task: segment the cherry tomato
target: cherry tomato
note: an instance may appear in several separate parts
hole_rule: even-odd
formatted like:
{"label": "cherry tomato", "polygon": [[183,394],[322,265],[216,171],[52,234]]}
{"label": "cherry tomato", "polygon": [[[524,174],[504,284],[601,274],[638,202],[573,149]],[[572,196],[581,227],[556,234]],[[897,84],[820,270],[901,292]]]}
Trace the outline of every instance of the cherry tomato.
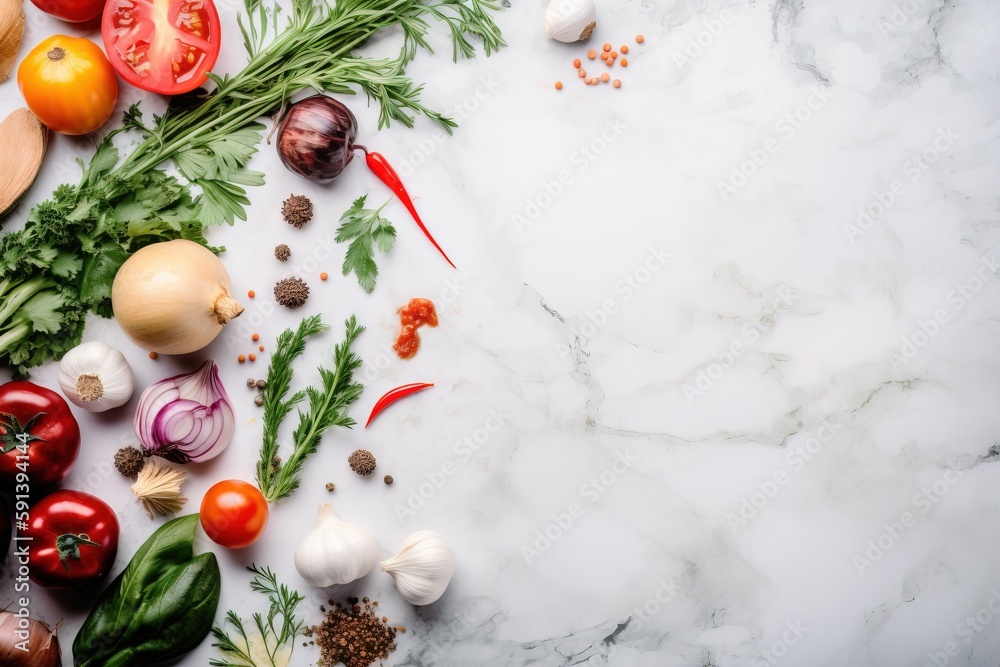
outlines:
{"label": "cherry tomato", "polygon": [[234,549],[243,548],[253,544],[263,533],[267,524],[269,511],[267,502],[262,493],[253,485],[240,480],[226,480],[217,483],[210,488],[202,500],[200,511],[200,518],[202,526],[209,538],[221,546]]}
{"label": "cherry tomato", "polygon": [[43,41],[27,55],[18,68],[17,81],[28,108],[48,127],[55,132],[70,135],[86,134],[99,128],[112,116],[118,96],[118,83],[111,65],[99,47],[88,39],[56,35]]}
{"label": "cherry tomato", "polygon": [[26,381],[14,381],[0,385],[0,482],[0,492],[27,494],[55,484],[65,478],[78,455],[81,438],[78,424],[65,400],[53,391]]}
{"label": "cherry tomato", "polygon": [[50,15],[67,22],[78,23],[90,21],[100,16],[104,5],[104,0],[32,0],[33,4],[44,12]]}
{"label": "cherry tomato", "polygon": [[221,28],[218,13],[212,0],[108,0],[103,11],[101,30],[105,48],[117,73],[129,83],[143,90],[166,95],[175,95],[191,91],[204,83],[219,54],[221,39]]}
{"label": "cherry tomato", "polygon": [[29,510],[28,527],[20,533],[29,539],[28,546],[29,575],[32,581],[44,587],[65,589],[80,588],[103,578],[112,570],[117,552],[119,537],[119,526],[115,513],[104,501],[90,494],[71,490],[58,490],[40,500]]}

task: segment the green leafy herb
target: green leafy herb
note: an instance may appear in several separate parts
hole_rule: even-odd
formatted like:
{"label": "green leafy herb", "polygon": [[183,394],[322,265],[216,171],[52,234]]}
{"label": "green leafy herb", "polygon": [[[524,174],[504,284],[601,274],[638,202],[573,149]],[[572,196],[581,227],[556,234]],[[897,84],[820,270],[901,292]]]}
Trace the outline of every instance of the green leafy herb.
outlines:
{"label": "green leafy herb", "polygon": [[156,530],[137,551],[125,569],[102,594],[80,629],[73,643],[73,664],[77,667],[123,667],[158,664],[174,661],[197,647],[209,633],[217,609],[221,588],[221,574],[214,554],[209,552],[193,556],[193,539],[200,515],[192,514],[169,521]]}
{"label": "green leafy herb", "polygon": [[[298,475],[306,458],[316,451],[324,432],[331,426],[350,428],[357,423],[347,415],[346,408],[359,397],[363,389],[362,385],[353,381],[353,373],[361,366],[361,361],[351,350],[352,343],[364,330],[352,315],[347,321],[344,340],[335,346],[333,354],[333,370],[319,368],[322,383],[320,387],[309,387],[289,395],[293,375],[292,364],[304,351],[306,339],[328,329],[319,315],[303,318],[295,332],[287,328],[279,337],[267,371],[267,385],[262,392],[264,401],[263,440],[256,473],[256,482],[269,503],[288,496],[299,487]],[[292,452],[283,463],[279,458],[278,432],[283,421],[295,405],[307,399],[309,409],[299,412],[299,422],[292,436]]]}
{"label": "green leafy herb", "polygon": [[378,273],[378,269],[374,259],[374,245],[383,253],[388,253],[393,246],[396,238],[396,230],[388,220],[379,216],[380,211],[390,202],[385,203],[376,210],[363,208],[368,195],[364,195],[353,202],[352,206],[340,218],[340,225],[336,233],[335,240],[339,243],[351,240],[343,263],[342,272],[345,276],[353,271],[365,292],[370,293],[374,290]]}
{"label": "green leafy herb", "polygon": [[305,598],[296,591],[289,590],[284,584],[279,584],[276,575],[268,568],[259,569],[255,564],[246,568],[256,575],[250,585],[252,590],[267,595],[270,606],[266,616],[256,612],[252,616],[253,624],[249,631],[235,611],[229,610],[224,618],[235,630],[235,638],[226,633],[223,628],[216,626],[212,628],[212,633],[217,642],[212,644],[228,655],[223,659],[212,659],[209,664],[214,667],[284,667],[289,664],[294,647],[294,638],[302,632],[304,624],[294,616],[295,609]]}
{"label": "green leafy herb", "polygon": [[[0,321],[0,361],[20,375],[49,359],[57,359],[79,343],[88,311],[110,318],[110,287],[115,271],[130,254],[147,244],[181,237],[207,245],[203,232],[207,226],[246,218],[247,187],[263,184],[262,174],[245,169],[260,144],[264,127],[258,120],[281,110],[296,92],[309,88],[336,94],[354,94],[359,91],[380,104],[379,128],[396,121],[411,127],[416,114],[424,115],[451,131],[456,122],[421,104],[421,89],[404,71],[420,49],[431,51],[427,37],[432,19],[443,23],[451,34],[453,59],[475,55],[470,36],[481,40],[487,55],[505,44],[491,14],[498,6],[485,0],[339,0],[334,3],[293,0],[285,26],[280,25],[278,5],[260,0],[245,0],[246,15],[238,18],[249,60],[245,68],[233,76],[209,75],[216,88],[207,94],[183,96],[148,123],[136,103],[125,112],[121,126],[102,140],[78,184],[59,186],[50,198],[30,211],[25,228],[0,240],[0,297],[34,280],[32,293],[48,295],[37,303],[32,317],[10,314]],[[400,29],[403,43],[396,58],[357,57],[352,53],[387,27]],[[139,132],[144,138],[123,158],[113,142],[120,132]],[[172,160],[179,176],[168,174],[162,166]]]}

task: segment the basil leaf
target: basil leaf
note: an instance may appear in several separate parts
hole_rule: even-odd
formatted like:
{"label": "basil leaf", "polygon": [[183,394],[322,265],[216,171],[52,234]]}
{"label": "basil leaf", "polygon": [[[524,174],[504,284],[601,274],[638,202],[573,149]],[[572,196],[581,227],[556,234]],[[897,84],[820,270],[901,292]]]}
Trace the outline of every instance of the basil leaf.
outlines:
{"label": "basil leaf", "polygon": [[193,538],[199,515],[195,514],[175,519],[163,525],[140,547],[126,568],[104,592],[79,631],[73,645],[74,667],[150,667],[179,657],[193,650],[209,634],[217,608],[221,586],[221,576],[215,556],[212,552],[193,557]]}

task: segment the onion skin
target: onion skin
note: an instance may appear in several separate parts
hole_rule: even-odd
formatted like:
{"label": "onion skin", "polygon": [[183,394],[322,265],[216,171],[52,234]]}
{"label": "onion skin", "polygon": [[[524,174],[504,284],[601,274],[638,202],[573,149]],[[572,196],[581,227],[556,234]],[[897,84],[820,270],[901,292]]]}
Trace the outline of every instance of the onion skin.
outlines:
{"label": "onion skin", "polygon": [[[60,667],[61,661],[58,637],[45,623],[30,618],[26,619],[28,625],[27,629],[18,627],[23,619],[8,611],[1,611],[0,616],[0,665],[7,667]],[[21,650],[15,646],[25,640],[22,633],[19,637],[18,632],[27,633],[27,641],[28,651]]]}
{"label": "onion skin", "polygon": [[354,144],[357,138],[357,121],[353,114],[346,106],[334,99],[323,95],[314,95],[292,105],[284,115],[278,128],[277,149],[282,163],[293,173],[316,183],[328,183],[340,175],[353,158]]}
{"label": "onion skin", "polygon": [[200,350],[213,341],[228,321],[243,312],[243,307],[230,296],[232,289],[230,276],[221,262],[211,251],[192,241],[179,239],[150,245],[136,252],[119,269],[112,287],[112,305],[115,317],[127,337],[141,349],[166,354],[184,354]]}

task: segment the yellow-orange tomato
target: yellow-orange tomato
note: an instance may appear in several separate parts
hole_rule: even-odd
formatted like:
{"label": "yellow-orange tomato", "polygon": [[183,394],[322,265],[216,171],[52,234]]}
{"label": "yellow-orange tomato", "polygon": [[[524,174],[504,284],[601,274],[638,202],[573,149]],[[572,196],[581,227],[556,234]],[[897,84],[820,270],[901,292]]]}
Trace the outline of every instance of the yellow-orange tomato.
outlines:
{"label": "yellow-orange tomato", "polygon": [[101,127],[112,116],[118,96],[118,83],[112,66],[100,48],[88,39],[57,35],[44,40],[26,56],[18,68],[17,81],[28,108],[48,127],[55,132],[71,135],[87,134]]}

